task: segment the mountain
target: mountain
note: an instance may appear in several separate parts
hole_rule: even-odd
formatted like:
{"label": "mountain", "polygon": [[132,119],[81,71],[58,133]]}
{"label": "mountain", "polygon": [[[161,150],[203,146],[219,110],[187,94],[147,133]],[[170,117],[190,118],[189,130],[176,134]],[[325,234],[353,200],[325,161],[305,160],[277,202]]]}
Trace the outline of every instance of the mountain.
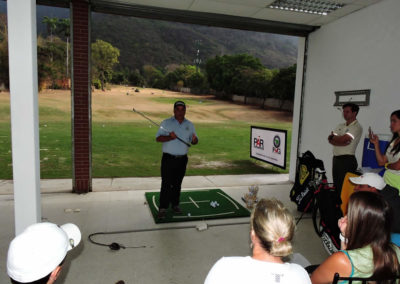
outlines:
{"label": "mountain", "polygon": [[164,67],[170,64],[193,64],[198,49],[200,58],[204,64],[207,59],[218,55],[247,53],[259,58],[263,65],[269,68],[278,68],[290,66],[296,62],[297,50],[297,38],[287,36],[222,28],[204,26],[137,18],[93,13],[92,18],[92,40],[101,39],[109,42],[114,46],[120,49],[120,61],[123,66],[138,68],[145,64],[149,64],[160,67]]}
{"label": "mountain", "polygon": [[[51,7],[39,5],[36,6],[37,24],[37,33],[40,34],[46,34],[46,29],[47,31],[46,24],[42,23],[44,16],[50,17],[65,18],[69,18],[69,9],[63,8]],[[5,1],[0,0],[0,13],[3,14],[7,12],[7,2]]]}
{"label": "mountain", "polygon": [[[202,63],[216,55],[229,55],[243,53],[250,54],[260,59],[263,65],[269,68],[280,68],[290,66],[296,62],[297,52],[297,37],[239,30],[179,23],[103,14],[93,13],[91,31],[92,41],[99,39],[109,42],[120,50],[120,56],[119,60],[122,67],[126,67],[130,69],[140,69],[143,65],[148,64],[162,68],[172,64],[193,64],[198,50]],[[69,18],[69,9],[49,7],[37,5],[37,34],[47,35],[46,26],[42,22],[44,16],[63,18]],[[0,1],[0,12],[6,12],[6,2]]]}

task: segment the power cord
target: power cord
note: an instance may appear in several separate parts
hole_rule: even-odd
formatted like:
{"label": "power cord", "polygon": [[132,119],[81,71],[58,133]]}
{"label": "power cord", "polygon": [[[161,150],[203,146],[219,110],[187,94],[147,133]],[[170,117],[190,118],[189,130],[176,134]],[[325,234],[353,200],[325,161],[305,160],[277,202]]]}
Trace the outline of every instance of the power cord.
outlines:
{"label": "power cord", "polygon": [[128,247],[122,244],[114,242],[108,244],[97,242],[92,239],[93,236],[98,235],[115,234],[115,232],[108,232],[110,233],[102,232],[97,232],[99,233],[94,233],[89,235],[88,238],[91,243],[102,246],[106,246],[113,250],[117,251],[117,250],[129,248],[145,248],[148,246],[132,246]]}
{"label": "power cord", "polygon": [[196,226],[196,225],[181,226],[157,228],[147,229],[127,230],[123,231],[101,232],[92,233],[88,236],[88,240],[92,243],[97,245],[109,247],[112,250],[116,251],[121,249],[132,248],[152,248],[152,246],[141,246],[127,247],[122,244],[114,242],[110,243],[111,244],[100,243],[93,240],[92,237],[98,235],[120,234],[133,233],[143,232],[158,231],[166,230],[187,229],[191,229],[196,228],[199,232],[205,230],[210,227],[228,226],[233,225],[247,225],[250,223],[247,221],[243,222],[226,223],[220,224],[210,224],[202,223]]}

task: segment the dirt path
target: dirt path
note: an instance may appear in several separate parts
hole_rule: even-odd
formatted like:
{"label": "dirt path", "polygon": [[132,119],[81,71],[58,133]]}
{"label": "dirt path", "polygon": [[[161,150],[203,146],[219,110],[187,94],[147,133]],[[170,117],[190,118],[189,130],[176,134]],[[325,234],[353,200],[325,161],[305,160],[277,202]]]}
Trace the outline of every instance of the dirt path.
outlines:
{"label": "dirt path", "polygon": [[[144,119],[132,111],[133,106],[136,110],[142,111],[159,122],[161,118],[172,115],[172,102],[174,98],[179,98],[183,100],[187,100],[187,117],[191,120],[197,122],[214,122],[233,121],[266,122],[291,122],[292,118],[292,113],[270,110],[263,110],[258,107],[233,103],[228,101],[216,100],[212,95],[193,95],[148,88],[144,89],[138,88],[138,92],[134,92],[137,88],[125,86],[113,86],[111,89],[104,92],[100,90],[96,90],[92,92],[92,116],[94,121],[139,121]],[[39,94],[39,103],[41,107],[48,107],[58,109],[61,111],[69,113],[71,108],[71,93],[67,90],[45,90]],[[9,104],[9,93],[3,92],[0,95],[0,105],[3,107]],[[8,120],[4,117],[2,120]]]}

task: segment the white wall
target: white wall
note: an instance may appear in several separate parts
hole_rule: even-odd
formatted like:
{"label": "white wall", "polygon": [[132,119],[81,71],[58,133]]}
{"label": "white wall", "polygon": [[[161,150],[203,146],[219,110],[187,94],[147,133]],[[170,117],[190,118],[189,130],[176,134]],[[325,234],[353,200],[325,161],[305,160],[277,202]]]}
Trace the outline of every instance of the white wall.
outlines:
{"label": "white wall", "polygon": [[327,142],[327,137],[332,129],[343,120],[340,112],[333,104],[335,100],[334,92],[350,90],[371,89],[370,106],[361,107],[358,118],[364,129],[364,133],[356,152],[357,159],[360,167],[361,163],[364,135],[370,125],[375,133],[390,134],[389,123],[390,112],[400,108],[400,0],[384,0],[322,27],[309,36],[308,55],[305,88],[300,153],[310,150],[319,158],[324,161],[329,181],[332,181],[331,172],[332,146]]}

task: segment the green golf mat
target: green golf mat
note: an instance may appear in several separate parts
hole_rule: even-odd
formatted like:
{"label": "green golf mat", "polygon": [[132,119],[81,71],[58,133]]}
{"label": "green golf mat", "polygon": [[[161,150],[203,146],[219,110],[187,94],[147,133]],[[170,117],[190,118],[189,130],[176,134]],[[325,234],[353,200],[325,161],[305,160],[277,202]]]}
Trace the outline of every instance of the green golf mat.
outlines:
{"label": "green golf mat", "polygon": [[[159,223],[180,222],[197,220],[214,219],[225,218],[246,217],[250,216],[249,210],[243,207],[226,193],[220,189],[209,189],[205,190],[187,191],[182,191],[180,197],[180,207],[183,212],[182,214],[175,214],[171,208],[168,211],[165,219],[157,219],[160,192],[148,192],[144,194],[154,219],[155,223]],[[211,206],[210,202],[216,202],[220,205],[215,207]]]}

